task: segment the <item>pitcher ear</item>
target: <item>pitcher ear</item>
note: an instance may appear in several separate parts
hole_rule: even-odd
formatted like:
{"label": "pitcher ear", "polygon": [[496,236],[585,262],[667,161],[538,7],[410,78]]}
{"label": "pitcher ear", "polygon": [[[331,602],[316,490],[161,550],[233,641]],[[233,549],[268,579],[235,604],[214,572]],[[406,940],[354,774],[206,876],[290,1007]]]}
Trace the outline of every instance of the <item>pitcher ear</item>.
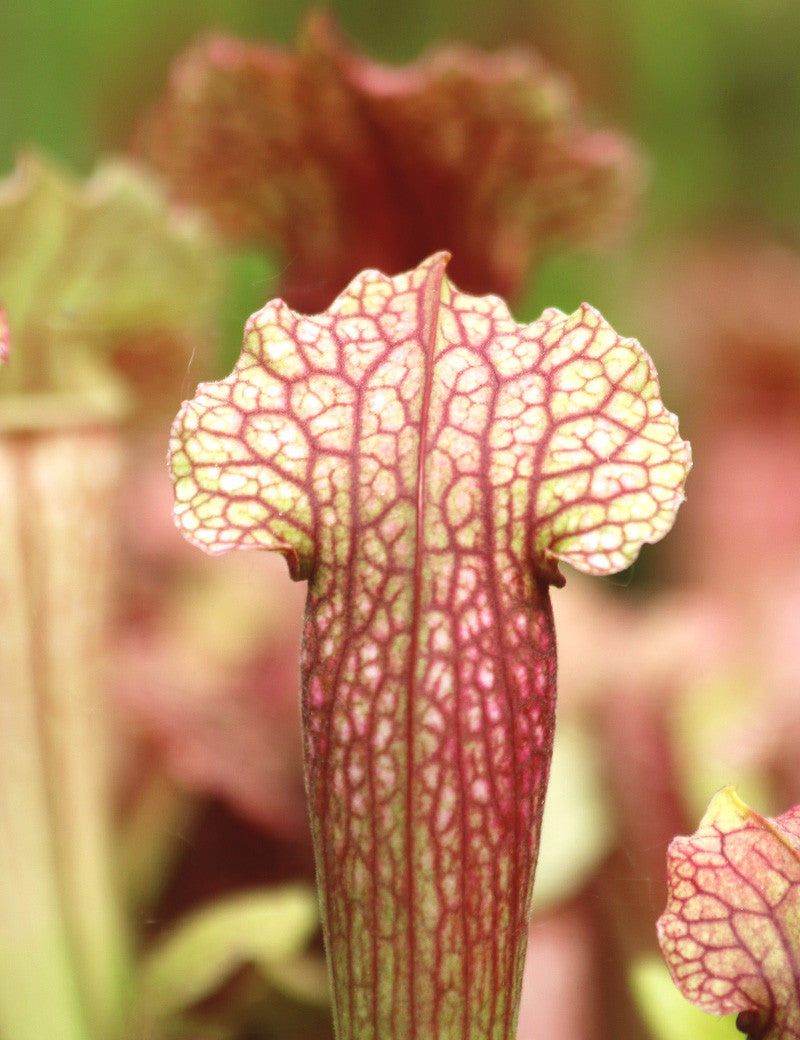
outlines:
{"label": "pitcher ear", "polygon": [[550,421],[539,455],[535,511],[536,549],[545,556],[566,562],[586,573],[600,575],[616,573],[633,563],[642,545],[658,541],[670,530],[682,500],[684,483],[691,466],[691,446],[679,437],[677,418],[663,406],[654,365],[637,340],[620,337],[595,309],[586,304],[569,317],[549,310],[530,329],[543,325],[542,342],[552,345],[542,353],[540,368],[547,386],[545,406]]}
{"label": "pitcher ear", "polygon": [[287,381],[306,366],[289,334],[297,316],[277,300],[249,319],[241,356],[231,375],[221,382],[201,384],[194,399],[184,403],[172,427],[168,462],[174,486],[176,525],[191,543],[212,555],[236,549],[267,549],[283,554],[295,581],[309,577],[313,555],[313,516],[307,488],[310,478],[310,445],[307,430],[288,413]]}

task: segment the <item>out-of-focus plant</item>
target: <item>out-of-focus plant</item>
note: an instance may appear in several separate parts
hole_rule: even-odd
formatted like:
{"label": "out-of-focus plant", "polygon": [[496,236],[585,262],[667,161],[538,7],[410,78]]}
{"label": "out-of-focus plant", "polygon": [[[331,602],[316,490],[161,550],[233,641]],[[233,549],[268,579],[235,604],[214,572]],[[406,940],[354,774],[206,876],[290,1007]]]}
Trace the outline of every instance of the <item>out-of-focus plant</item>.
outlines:
{"label": "out-of-focus plant", "polygon": [[642,544],[662,538],[674,521],[689,463],[689,449],[660,400],[653,364],[636,341],[621,338],[587,305],[569,317],[550,309],[532,326],[516,325],[501,299],[465,296],[445,278],[446,254],[437,254],[409,273],[390,278],[371,270],[357,277],[323,315],[303,317],[275,300],[248,320],[241,359],[227,381],[203,384],[175,421],[170,449],[177,522],[189,541],[213,555],[237,548],[273,549],[284,555],[295,580],[309,579],[302,671],[305,764],[337,1035],[342,1040],[394,1036],[510,1039],[515,1033],[534,869],[552,745],[555,699],[555,642],[547,586],[563,584],[559,560],[591,574],[614,574],[634,560]]}
{"label": "out-of-focus plant", "polygon": [[[216,291],[217,248],[197,215],[171,209],[150,176],[124,162],[108,162],[84,183],[74,182],[43,161],[28,156],[0,187],[0,297],[2,304],[0,404],[0,812],[0,1032],[5,1040],[115,1040],[146,1017],[151,1036],[175,1012],[177,992],[198,992],[198,968],[187,962],[182,983],[164,1005],[158,980],[167,955],[157,949],[140,970],[134,958],[137,941],[117,873],[113,845],[111,752],[115,742],[103,682],[107,627],[113,610],[117,514],[125,450],[124,423],[136,404],[136,368],[128,366],[133,350],[170,349],[177,384],[189,344],[203,344]],[[268,928],[273,916],[293,954],[303,949],[315,916],[308,890],[253,896],[252,910]],[[204,979],[224,976],[240,949],[220,934],[228,911],[219,906],[217,931],[192,931]],[[276,951],[252,950],[250,960],[275,961]],[[147,406],[161,387],[147,384],[141,398]]]}
{"label": "out-of-focus plant", "polygon": [[100,675],[113,569],[114,515],[122,457],[120,427],[130,402],[108,356],[126,332],[187,326],[200,301],[197,290],[210,289],[211,259],[198,227],[170,220],[164,201],[149,180],[123,164],[105,166],[85,185],[77,185],[41,161],[27,157],[0,187],[0,290],[15,343],[0,383],[0,462],[3,524],[0,582],[5,634],[2,644],[2,788],[5,828],[2,844],[3,912],[3,998],[0,1002],[0,1029],[11,1038],[22,1035],[115,1036],[119,1031],[130,990],[129,950],[112,867],[108,775],[109,732]]}
{"label": "out-of-focus plant", "polygon": [[325,307],[334,294],[361,269],[403,270],[441,247],[453,253],[453,275],[465,291],[518,296],[535,264],[558,244],[605,242],[628,223],[640,193],[643,165],[633,146],[617,133],[589,131],[583,124],[571,85],[530,49],[520,48],[489,54],[457,45],[439,49],[413,64],[397,69],[374,63],[345,44],[328,18],[315,14],[306,22],[296,52],[217,36],[197,44],[177,61],[165,95],[139,133],[137,151],[167,177],[177,198],[202,204],[228,239],[257,245],[280,253],[280,294],[291,305],[311,312]]}

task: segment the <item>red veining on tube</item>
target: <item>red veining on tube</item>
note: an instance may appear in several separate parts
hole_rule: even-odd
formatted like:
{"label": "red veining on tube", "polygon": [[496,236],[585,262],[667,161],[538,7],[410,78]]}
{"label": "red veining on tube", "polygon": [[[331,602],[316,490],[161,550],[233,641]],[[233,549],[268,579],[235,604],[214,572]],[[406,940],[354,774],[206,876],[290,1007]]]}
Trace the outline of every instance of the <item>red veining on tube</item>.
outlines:
{"label": "red veining on tube", "polygon": [[270,548],[285,554],[293,577],[309,579],[302,657],[302,703],[307,784],[339,1038],[509,1039],[514,1034],[537,847],[553,737],[556,657],[548,584],[561,582],[559,558],[592,573],[611,573],[631,562],[643,541],[655,541],[671,527],[689,462],[688,446],[678,438],[676,421],[662,406],[651,361],[635,341],[622,339],[588,306],[569,317],[550,309],[533,326],[516,325],[500,298],[466,296],[446,281],[447,254],[437,254],[409,273],[392,278],[364,271],[321,316],[302,317],[275,300],[248,320],[242,357],[227,381],[202,385],[174,423],[171,451],[177,522],[188,539],[212,554],[235,548]]}

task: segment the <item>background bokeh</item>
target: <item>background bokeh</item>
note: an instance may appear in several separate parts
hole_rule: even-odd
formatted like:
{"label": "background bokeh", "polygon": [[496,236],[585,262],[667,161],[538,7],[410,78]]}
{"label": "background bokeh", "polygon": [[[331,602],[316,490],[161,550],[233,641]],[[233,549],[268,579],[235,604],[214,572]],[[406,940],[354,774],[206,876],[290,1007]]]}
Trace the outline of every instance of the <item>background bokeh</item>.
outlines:
{"label": "background bokeh", "polygon": [[[800,218],[800,60],[800,8],[791,0],[710,0],[700,5],[687,0],[600,0],[478,3],[474,0],[413,0],[401,5],[344,1],[329,5],[346,32],[373,57],[391,62],[407,61],[434,44],[455,37],[491,48],[521,42],[533,44],[576,81],[584,103],[606,124],[628,131],[643,147],[651,162],[650,190],[635,245],[646,249],[657,236],[698,226],[760,220],[784,233],[796,232]],[[86,173],[105,151],[125,148],[140,112],[159,95],[173,56],[199,34],[218,27],[248,37],[290,44],[309,4],[279,0],[263,3],[244,0],[148,3],[138,0],[121,0],[113,5],[57,0],[53,3],[3,4],[0,18],[0,168],[8,169],[20,148],[33,145],[60,157],[77,171]],[[540,276],[534,298],[569,307],[584,292],[602,309],[610,304],[624,316],[624,292],[614,291],[624,277],[604,259],[596,262],[561,258]],[[638,248],[611,262],[634,266]]]}
{"label": "background bokeh", "polygon": [[[490,48],[529,43],[574,81],[588,122],[628,134],[646,156],[649,183],[635,225],[624,240],[602,253],[574,249],[549,256],[531,278],[516,315],[530,321],[547,305],[570,310],[587,299],[622,333],[639,337],[657,363],[665,399],[694,448],[695,468],[675,531],[623,576],[591,587],[573,574],[555,598],[559,624],[563,738],[546,826],[532,945],[539,968],[527,981],[519,1039],[677,1040],[663,1023],[657,986],[637,1002],[630,985],[636,965],[656,951],[653,923],[665,897],[664,852],[671,833],[693,826],[716,787],[732,781],[763,812],[779,812],[800,800],[800,653],[800,6],[795,0],[541,0],[537,2],[446,0],[382,4],[345,0],[329,5],[352,42],[376,59],[400,63],[452,38]],[[136,787],[143,765],[165,758],[171,783],[190,797],[154,793],[154,814],[178,841],[160,845],[158,897],[140,893],[144,941],[191,906],[245,883],[311,879],[310,853],[301,818],[293,692],[301,589],[290,586],[279,561],[197,560],[169,528],[169,489],[160,463],[170,416],[165,413],[144,441],[155,463],[140,460],[121,510],[123,556],[113,678],[123,731],[128,725],[147,750],[122,748],[123,803]],[[164,88],[171,61],[198,35],[214,28],[290,46],[308,5],[288,0],[49,2],[0,4],[0,175],[9,172],[19,151],[34,149],[85,175],[108,153],[126,151],[139,119]],[[236,355],[244,317],[261,304],[281,261],[241,256],[230,264],[211,368],[221,376]],[[246,995],[247,1013],[235,1028],[207,1035],[266,1040],[279,1020],[285,1036],[302,1036],[306,1020],[278,985],[278,1018]],[[140,817],[121,842],[124,857],[153,882],[140,839],[150,824]],[[251,729],[268,684],[287,692],[259,729]],[[261,733],[273,734],[261,770],[238,777],[230,762],[258,760]],[[232,704],[223,724],[217,706],[223,695]],[[308,1035],[326,1036],[323,1012]]]}

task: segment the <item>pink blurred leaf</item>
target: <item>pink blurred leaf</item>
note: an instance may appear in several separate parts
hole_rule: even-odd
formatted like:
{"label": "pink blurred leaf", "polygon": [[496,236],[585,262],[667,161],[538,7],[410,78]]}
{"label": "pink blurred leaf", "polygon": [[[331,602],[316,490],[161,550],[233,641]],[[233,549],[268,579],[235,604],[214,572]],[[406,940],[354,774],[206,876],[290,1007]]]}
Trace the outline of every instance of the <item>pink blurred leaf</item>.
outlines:
{"label": "pink blurred leaf", "polygon": [[545,917],[535,917],[531,923],[517,1034],[519,1040],[538,1040],[542,1038],[561,1038],[565,1040],[597,1040],[597,1022],[602,1016],[601,984],[595,961],[590,916],[585,905],[578,902]]}
{"label": "pink blurred leaf", "polygon": [[5,364],[8,360],[10,345],[10,332],[6,315],[2,307],[0,307],[0,364]]}
{"label": "pink blurred leaf", "polygon": [[[202,582],[183,580],[177,595],[144,627],[141,620],[119,639],[115,665],[115,701],[148,750],[152,750],[166,771],[183,789],[224,799],[238,814],[259,827],[291,837],[308,832],[303,784],[297,686],[302,590],[286,586],[285,575],[277,572],[281,561],[264,558],[262,567],[229,566],[203,573]],[[219,627],[219,616],[227,618],[224,628]]]}
{"label": "pink blurred leaf", "polygon": [[796,1040],[800,1035],[800,998],[798,994],[798,962],[800,895],[800,805],[776,818],[765,818],[751,810],[729,786],[714,796],[696,834],[674,839],[668,853],[669,902],[658,924],[659,941],[675,984],[687,998],[703,1010],[720,1015],[739,1012],[736,1027],[753,1040]]}
{"label": "pink blurred leaf", "polygon": [[170,451],[177,524],[189,541],[213,555],[235,549],[271,549],[283,554],[295,579],[308,578],[302,685],[306,777],[339,1036],[387,1035],[399,1015],[420,1035],[459,1038],[465,1021],[486,1022],[486,1034],[511,1035],[519,999],[530,899],[554,724],[555,646],[547,585],[561,582],[559,559],[592,574],[615,573],[634,559],[642,544],[662,537],[674,521],[689,463],[689,448],[661,402],[653,364],[636,341],[622,338],[587,304],[570,317],[550,308],[532,325],[517,325],[501,298],[464,295],[445,276],[448,254],[440,253],[393,279],[371,269],[358,276],[323,314],[306,318],[276,299],[248,319],[241,357],[230,378],[200,386],[173,424]]}
{"label": "pink blurred leaf", "polygon": [[[800,249],[751,230],[677,241],[653,274],[651,296],[664,349],[674,357],[672,372],[679,381],[696,437],[704,442],[693,484],[695,499],[679,544],[671,543],[673,573],[703,582],[730,599],[736,610],[758,597],[773,599],[775,590],[797,566],[797,547],[800,536],[800,496],[796,494],[800,473]],[[740,567],[740,561],[758,556],[759,567]],[[778,616],[773,606],[768,616]]]}
{"label": "pink blurred leaf", "polygon": [[177,61],[165,95],[139,136],[137,148],[171,182],[178,197],[205,205],[226,235],[279,249],[286,263],[280,293],[291,305],[311,311],[323,308],[338,289],[364,267],[403,270],[437,249],[452,250],[454,278],[468,291],[517,295],[532,266],[554,242],[603,242],[628,222],[638,196],[642,164],[631,145],[617,134],[589,132],[582,124],[570,84],[547,68],[535,52],[521,48],[491,55],[460,46],[445,47],[402,69],[372,63],[344,43],[327,17],[311,16],[295,53],[219,36],[198,43]]}

